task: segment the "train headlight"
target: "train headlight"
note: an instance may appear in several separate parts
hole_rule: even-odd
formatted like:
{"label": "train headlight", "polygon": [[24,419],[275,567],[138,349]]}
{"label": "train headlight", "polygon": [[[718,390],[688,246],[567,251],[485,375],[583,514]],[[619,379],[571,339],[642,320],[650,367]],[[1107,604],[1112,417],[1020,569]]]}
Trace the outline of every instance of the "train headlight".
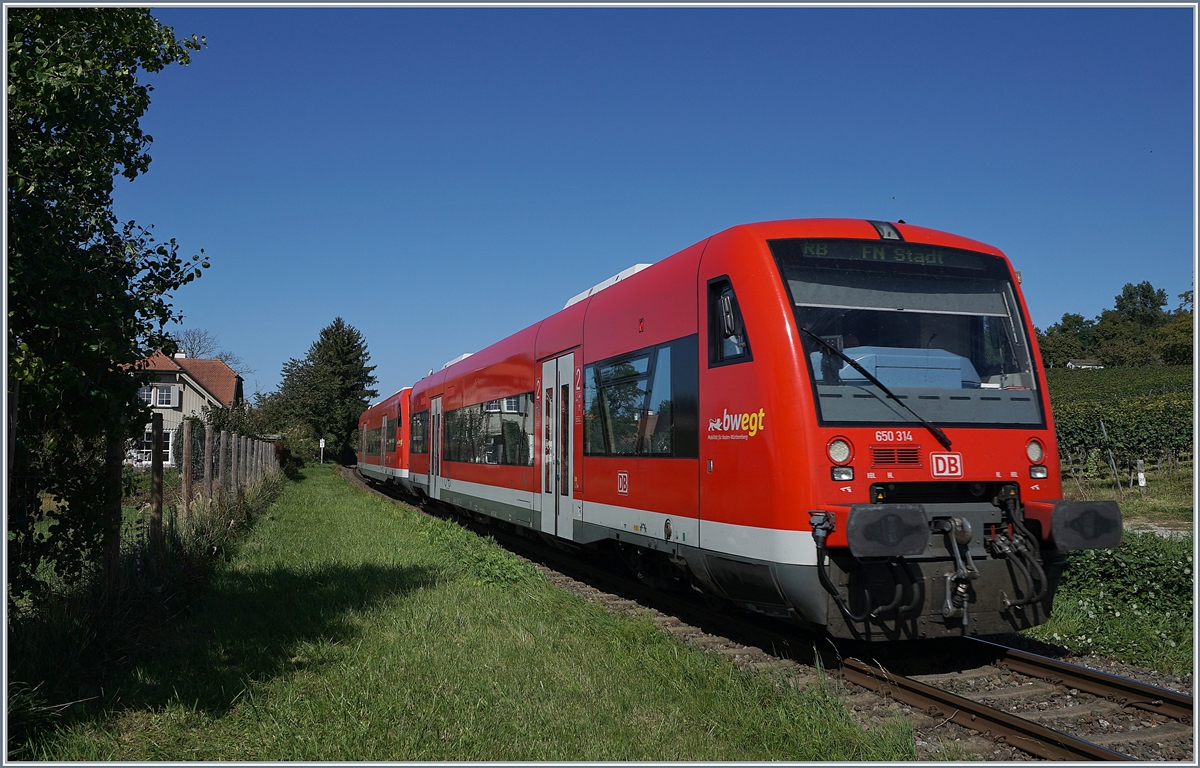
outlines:
{"label": "train headlight", "polygon": [[1038,464],[1042,463],[1045,453],[1042,444],[1037,439],[1031,439],[1027,444],[1026,448],[1027,456],[1031,463]]}
{"label": "train headlight", "polygon": [[1033,479],[1046,479],[1048,476],[1048,471],[1047,467],[1035,465],[1030,467],[1030,477]]}
{"label": "train headlight", "polygon": [[833,463],[841,465],[846,463],[852,458],[852,451],[849,442],[841,438],[835,438],[828,443],[827,450],[830,459]]}
{"label": "train headlight", "polygon": [[836,466],[831,468],[831,478],[835,481],[850,481],[854,479],[854,474],[853,467],[843,466]]}

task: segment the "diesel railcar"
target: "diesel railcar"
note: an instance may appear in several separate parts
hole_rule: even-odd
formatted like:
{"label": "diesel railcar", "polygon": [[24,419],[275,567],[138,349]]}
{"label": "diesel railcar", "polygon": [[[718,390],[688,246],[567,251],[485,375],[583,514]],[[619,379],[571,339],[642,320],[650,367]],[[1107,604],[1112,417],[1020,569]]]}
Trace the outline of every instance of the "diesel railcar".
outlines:
{"label": "diesel railcar", "polygon": [[364,413],[359,469],[368,476],[400,483],[417,494],[534,531],[562,547],[584,547],[612,541],[647,582],[681,584],[756,612],[826,628],[833,635],[874,641],[1007,632],[1043,623],[1049,614],[1064,550],[1116,546],[1121,536],[1121,513],[1114,502],[1063,502],[1053,419],[1040,358],[1017,276],[1001,250],[973,240],[907,223],[811,218],[734,226],[651,265],[637,265],[571,299],[562,310],[474,354],[457,359]]}

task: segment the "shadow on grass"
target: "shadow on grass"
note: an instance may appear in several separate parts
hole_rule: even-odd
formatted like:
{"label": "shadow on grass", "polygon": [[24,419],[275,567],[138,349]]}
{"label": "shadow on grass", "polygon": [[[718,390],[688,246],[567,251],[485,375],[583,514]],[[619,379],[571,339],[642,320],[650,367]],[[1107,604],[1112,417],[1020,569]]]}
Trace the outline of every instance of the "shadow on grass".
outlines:
{"label": "shadow on grass", "polygon": [[173,701],[219,716],[227,712],[251,682],[265,681],[319,665],[321,660],[299,657],[306,644],[343,643],[359,635],[359,626],[350,613],[367,610],[435,583],[438,574],[421,566],[343,565],[334,564],[299,570],[279,567],[269,570],[232,570],[216,576],[199,610],[189,619],[169,632],[158,652],[151,655],[121,687],[120,695],[106,702],[106,710],[157,709]]}

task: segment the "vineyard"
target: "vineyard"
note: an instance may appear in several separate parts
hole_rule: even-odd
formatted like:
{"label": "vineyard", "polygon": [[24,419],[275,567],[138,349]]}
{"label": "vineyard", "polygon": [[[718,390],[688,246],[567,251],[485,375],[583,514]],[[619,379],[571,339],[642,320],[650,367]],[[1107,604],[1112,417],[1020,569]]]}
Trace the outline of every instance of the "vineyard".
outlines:
{"label": "vineyard", "polygon": [[1056,415],[1064,405],[1082,402],[1115,402],[1130,397],[1141,397],[1180,394],[1190,397],[1193,390],[1193,369],[1189,366],[1170,366],[1168,367],[1120,368],[1094,370],[1055,368],[1046,371],[1052,402]]}
{"label": "vineyard", "polygon": [[1065,470],[1079,478],[1133,474],[1138,460],[1172,467],[1193,452],[1193,369],[1189,366],[1176,367],[1087,370],[1053,369],[1047,372],[1059,446]]}

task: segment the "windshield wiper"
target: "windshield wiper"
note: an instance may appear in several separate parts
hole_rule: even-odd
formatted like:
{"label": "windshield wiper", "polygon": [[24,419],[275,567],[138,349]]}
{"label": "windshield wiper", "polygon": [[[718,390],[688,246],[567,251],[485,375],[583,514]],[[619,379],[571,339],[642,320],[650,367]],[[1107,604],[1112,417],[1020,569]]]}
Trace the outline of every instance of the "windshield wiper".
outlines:
{"label": "windshield wiper", "polygon": [[805,328],[801,328],[802,331],[851,366],[890,398],[894,400],[916,418],[922,425],[928,429],[946,450],[951,450],[951,441],[941,429],[924,419],[893,393],[880,381],[857,362],[848,356],[821,337]]}

